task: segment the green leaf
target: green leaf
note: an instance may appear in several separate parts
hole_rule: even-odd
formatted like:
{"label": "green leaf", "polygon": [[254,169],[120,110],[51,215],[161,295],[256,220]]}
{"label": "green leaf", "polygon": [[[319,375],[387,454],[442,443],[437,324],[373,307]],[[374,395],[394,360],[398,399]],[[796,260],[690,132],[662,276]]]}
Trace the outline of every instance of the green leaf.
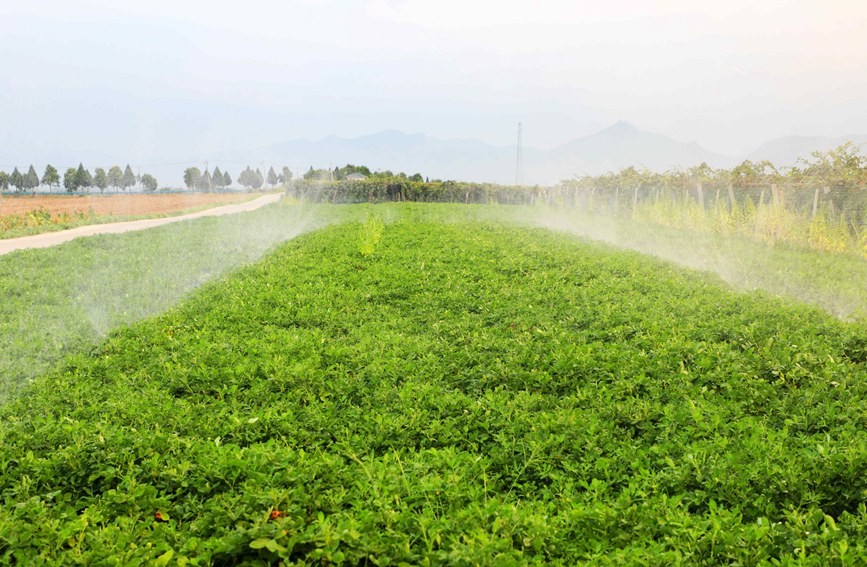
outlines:
{"label": "green leaf", "polygon": [[174,555],[174,550],[170,549],[164,553],[157,558],[154,562],[155,567],[164,567],[169,564]]}

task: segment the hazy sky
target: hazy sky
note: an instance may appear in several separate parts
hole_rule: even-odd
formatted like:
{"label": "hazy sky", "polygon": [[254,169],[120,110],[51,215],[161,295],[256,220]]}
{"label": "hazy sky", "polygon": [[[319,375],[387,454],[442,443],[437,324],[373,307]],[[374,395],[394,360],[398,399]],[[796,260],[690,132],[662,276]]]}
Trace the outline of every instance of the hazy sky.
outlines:
{"label": "hazy sky", "polygon": [[686,141],[695,140],[712,150],[734,154],[787,134],[867,134],[867,3],[859,0],[661,0],[552,1],[464,0],[261,0],[197,2],[154,0],[137,2],[84,0],[0,0],[0,155],[0,164],[32,154],[69,150],[148,160],[183,159],[225,149],[257,147],[289,139],[361,135],[392,128],[446,138],[476,138],[503,145],[514,143],[516,121],[524,122],[525,144],[548,148],[621,120]]}

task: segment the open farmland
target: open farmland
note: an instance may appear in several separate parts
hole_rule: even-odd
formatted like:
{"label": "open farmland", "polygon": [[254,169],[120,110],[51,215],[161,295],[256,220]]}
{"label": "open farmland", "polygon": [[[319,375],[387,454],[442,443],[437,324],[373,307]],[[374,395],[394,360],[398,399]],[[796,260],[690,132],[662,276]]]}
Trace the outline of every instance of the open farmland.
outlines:
{"label": "open farmland", "polygon": [[258,197],[260,193],[199,193],[179,192],[175,193],[145,194],[141,193],[130,194],[89,195],[42,195],[6,196],[0,197],[0,215],[19,214],[40,210],[53,214],[93,213],[98,216],[128,216],[169,214],[205,206],[241,202]]}
{"label": "open farmland", "polygon": [[685,271],[654,258],[495,219],[505,213],[490,207],[461,218],[457,207],[405,206],[319,209],[317,223],[345,220],[284,244],[260,262],[206,286],[166,313],[120,329],[95,346],[76,350],[0,409],[0,556],[10,563],[176,562],[180,564],[347,563],[351,564],[498,563],[758,563],[771,560],[858,564],[867,559],[867,326],[842,322],[816,309],[760,294],[736,294],[715,277]]}
{"label": "open farmland", "polygon": [[42,195],[0,196],[0,238],[7,238],[63,229],[84,225],[128,219],[171,215],[221,205],[247,201],[259,197],[262,193],[176,193],[93,195]]}

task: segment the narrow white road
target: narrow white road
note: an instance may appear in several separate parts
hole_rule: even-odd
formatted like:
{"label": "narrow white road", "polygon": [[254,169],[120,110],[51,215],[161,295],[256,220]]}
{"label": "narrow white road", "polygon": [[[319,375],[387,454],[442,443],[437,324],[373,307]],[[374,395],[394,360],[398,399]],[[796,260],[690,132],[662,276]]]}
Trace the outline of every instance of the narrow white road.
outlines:
{"label": "narrow white road", "polygon": [[279,201],[281,194],[271,194],[247,202],[216,207],[202,211],[173,217],[111,223],[107,224],[88,225],[67,230],[17,238],[0,240],[0,255],[23,249],[50,247],[82,237],[100,234],[113,234],[141,230],[163,225],[202,217],[219,216],[241,212],[252,211],[266,205]]}

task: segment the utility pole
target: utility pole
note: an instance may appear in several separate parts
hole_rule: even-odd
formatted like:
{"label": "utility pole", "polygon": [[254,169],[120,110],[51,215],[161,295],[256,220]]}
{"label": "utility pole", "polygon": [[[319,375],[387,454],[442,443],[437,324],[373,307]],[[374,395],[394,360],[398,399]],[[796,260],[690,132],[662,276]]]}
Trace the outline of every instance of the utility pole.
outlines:
{"label": "utility pole", "polygon": [[523,185],[523,166],[522,143],[522,123],[518,122],[517,144],[516,167],[515,185],[519,186]]}

